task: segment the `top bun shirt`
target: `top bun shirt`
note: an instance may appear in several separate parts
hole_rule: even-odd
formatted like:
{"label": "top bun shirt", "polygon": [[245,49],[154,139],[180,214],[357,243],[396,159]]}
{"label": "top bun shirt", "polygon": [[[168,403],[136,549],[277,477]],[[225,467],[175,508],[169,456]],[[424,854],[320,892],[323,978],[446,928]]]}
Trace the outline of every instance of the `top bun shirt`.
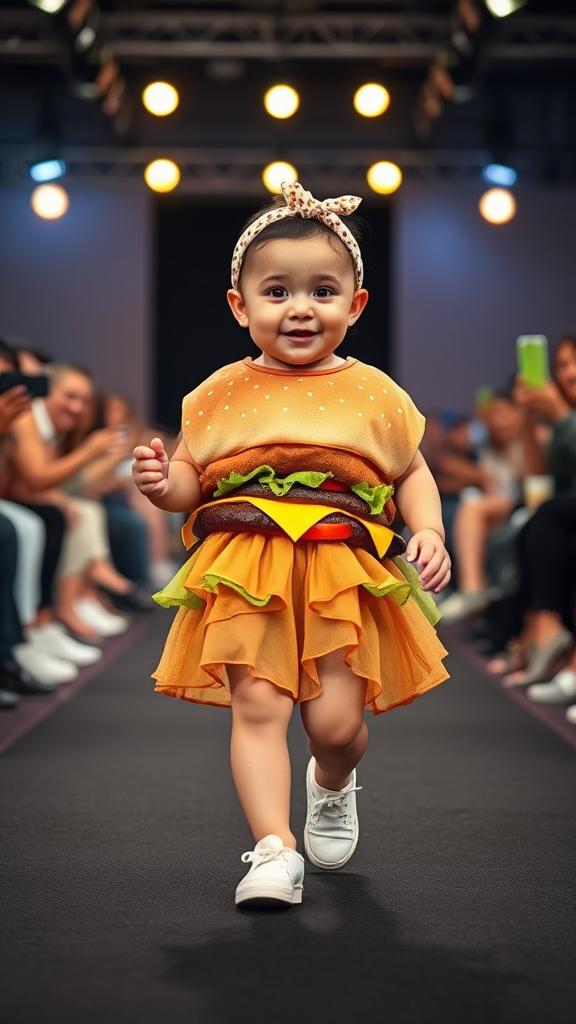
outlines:
{"label": "top bun shirt", "polygon": [[222,367],[183,399],[182,432],[189,454],[201,474],[213,463],[253,449],[274,445],[303,446],[325,449],[327,472],[331,469],[330,450],[347,452],[371,463],[382,482],[392,483],[404,474],[413,460],[424,433],[425,420],[407,393],[382,371],[350,357],[336,367],[320,370],[287,371],[256,364],[249,358]]}

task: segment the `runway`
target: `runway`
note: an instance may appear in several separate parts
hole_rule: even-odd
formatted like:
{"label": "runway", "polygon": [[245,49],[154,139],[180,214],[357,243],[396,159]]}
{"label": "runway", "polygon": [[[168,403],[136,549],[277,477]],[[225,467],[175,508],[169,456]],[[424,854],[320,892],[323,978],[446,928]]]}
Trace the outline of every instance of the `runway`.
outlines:
{"label": "runway", "polygon": [[[236,803],[228,766],[229,713],[154,695],[151,678],[171,616],[155,612],[146,632],[76,696],[9,750],[0,762],[2,849],[1,1003],[3,1024],[232,1024],[238,1021],[317,1024],[385,1022],[395,1024],[572,1024],[576,1003],[575,940],[576,758],[574,749],[515,704],[457,652],[449,659],[452,680],[407,707],[369,721],[372,742],[359,771],[361,839],[357,854],[345,871],[328,875],[308,866],[302,906],[283,912],[240,912],[233,905],[234,887],[246,869],[239,856],[253,845]],[[306,745],[297,715],[290,731],[294,770],[293,808],[298,835],[303,824]]]}

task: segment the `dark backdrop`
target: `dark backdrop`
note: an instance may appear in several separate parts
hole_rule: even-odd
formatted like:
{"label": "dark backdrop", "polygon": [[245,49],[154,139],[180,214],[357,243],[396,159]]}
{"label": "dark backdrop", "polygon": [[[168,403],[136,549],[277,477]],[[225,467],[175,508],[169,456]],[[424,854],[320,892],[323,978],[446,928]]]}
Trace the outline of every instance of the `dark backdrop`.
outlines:
{"label": "dark backdrop", "polygon": [[[157,205],[156,282],[156,318],[153,389],[156,421],[176,430],[180,430],[180,407],[183,396],[219,367],[249,355],[258,354],[246,331],[236,325],[226,301],[231,254],[244,222],[257,208],[257,203],[204,202],[180,198],[160,200]],[[339,349],[339,354],[350,354],[387,371],[390,359],[390,209],[387,203],[361,210],[369,225],[362,246],[365,269],[365,283],[370,292],[370,301],[356,328]]]}

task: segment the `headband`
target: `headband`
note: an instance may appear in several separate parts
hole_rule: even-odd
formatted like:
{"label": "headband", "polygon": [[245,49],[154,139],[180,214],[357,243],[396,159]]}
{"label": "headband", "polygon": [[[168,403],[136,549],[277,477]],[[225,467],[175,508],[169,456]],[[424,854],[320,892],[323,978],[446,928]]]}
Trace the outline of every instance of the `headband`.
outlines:
{"label": "headband", "polygon": [[237,288],[245,252],[253,240],[269,225],[277,221],[298,216],[309,219],[318,219],[336,234],[347,248],[352,258],[355,274],[355,288],[361,288],[363,280],[363,265],[359,247],[355,238],[340,218],[339,214],[350,215],[356,210],[361,201],[360,197],[348,195],[322,201],[317,200],[297,182],[285,182],[280,186],[287,205],[276,207],[266,211],[250,225],[241,235],[234,249],[231,267],[231,280],[233,288]]}

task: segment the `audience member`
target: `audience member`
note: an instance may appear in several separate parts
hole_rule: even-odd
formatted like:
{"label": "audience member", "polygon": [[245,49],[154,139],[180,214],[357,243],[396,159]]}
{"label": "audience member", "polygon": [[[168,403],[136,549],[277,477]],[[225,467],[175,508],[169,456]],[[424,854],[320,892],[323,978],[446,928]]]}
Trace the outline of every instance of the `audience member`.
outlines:
{"label": "audience member", "polygon": [[[525,429],[530,458],[529,469],[531,474],[552,474],[556,492],[552,499],[541,504],[522,530],[519,539],[522,588],[526,612],[522,635],[504,657],[492,660],[492,671],[508,670],[507,685],[525,685],[549,679],[558,661],[573,646],[576,561],[576,334],[567,334],[560,341],[554,357],[554,379],[542,388],[529,388],[519,379],[515,391],[516,400],[527,413]],[[550,425],[550,435],[545,448],[539,443],[538,424],[542,419]],[[520,663],[517,671],[510,671]]]}
{"label": "audience member", "polygon": [[485,568],[486,545],[490,531],[507,521],[521,497],[521,482],[525,474],[526,460],[521,436],[523,419],[522,412],[507,395],[501,394],[493,397],[482,412],[487,431],[487,443],[479,447],[477,468],[483,487],[466,488],[461,491],[453,526],[455,556],[455,573],[457,588],[442,604],[442,614],[446,622],[457,622],[485,608],[498,595],[487,579]]}
{"label": "audience member", "polygon": [[[122,632],[126,627],[126,620],[109,612],[99,600],[94,587],[100,587],[119,594],[128,594],[134,585],[119,573],[111,563],[104,512],[100,502],[71,497],[65,486],[83,467],[121,443],[114,429],[108,428],[92,433],[75,450],[62,454],[66,439],[75,429],[85,406],[91,399],[93,387],[90,373],[82,369],[63,364],[51,367],[51,386],[48,398],[33,400],[31,412],[20,417],[13,430],[14,441],[11,453],[8,496],[44,517],[47,505],[55,506],[64,513],[67,526],[58,567],[56,606],[57,617],[73,634],[82,638],[95,638]],[[46,623],[53,619],[50,613],[36,624],[46,634]]]}

